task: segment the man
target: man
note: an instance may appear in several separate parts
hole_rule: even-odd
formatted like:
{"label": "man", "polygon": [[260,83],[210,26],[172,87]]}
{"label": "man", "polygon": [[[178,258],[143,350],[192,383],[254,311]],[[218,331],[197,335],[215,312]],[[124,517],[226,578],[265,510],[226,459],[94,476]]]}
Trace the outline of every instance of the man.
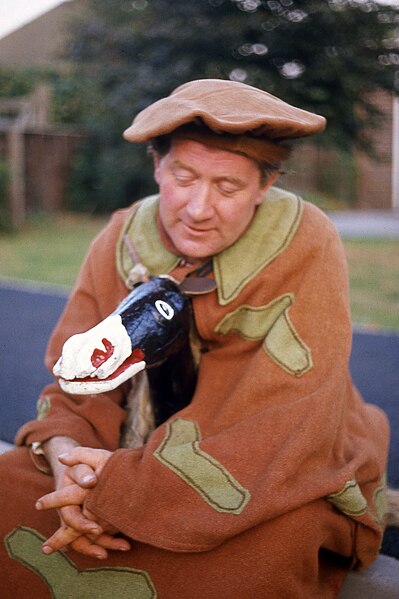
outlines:
{"label": "man", "polygon": [[[3,488],[2,529],[8,556],[4,555],[0,596],[29,597],[119,597],[214,598],[336,597],[349,568],[369,566],[378,553],[384,526],[384,481],[389,433],[386,419],[380,410],[363,402],[352,384],[348,367],[351,339],[345,257],[332,223],[315,207],[273,186],[289,150],[285,142],[324,130],[325,119],[287,104],[265,92],[240,83],[218,80],[190,81],[139,114],[124,135],[129,142],[151,142],[159,194],[115,214],[107,228],[94,241],[64,313],[51,338],[46,359],[50,369],[59,360],[55,374],[69,381],[82,375],[64,343],[72,335],[86,331],[108,316],[128,293],[141,264],[150,276],[169,274],[178,282],[205,272],[206,292],[191,298],[199,349],[197,385],[191,403],[159,426],[132,437],[131,420],[144,412],[142,385],[133,380],[108,393],[70,396],[54,382],[42,392],[37,420],[24,426],[17,436],[18,449],[3,458],[0,472]],[[33,470],[28,447],[37,466],[53,476]]]}

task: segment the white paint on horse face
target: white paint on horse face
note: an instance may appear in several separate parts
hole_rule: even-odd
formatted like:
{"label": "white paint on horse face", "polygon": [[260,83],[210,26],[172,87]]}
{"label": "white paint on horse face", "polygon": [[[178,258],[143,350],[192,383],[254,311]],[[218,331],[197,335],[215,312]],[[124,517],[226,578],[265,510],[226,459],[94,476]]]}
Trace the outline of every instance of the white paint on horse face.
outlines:
{"label": "white paint on horse face", "polygon": [[[124,326],[120,315],[113,314],[87,332],[74,335],[65,342],[60,358],[53,368],[53,372],[56,377],[69,381],[79,378],[94,377],[98,379],[105,379],[115,372],[120,365],[129,357],[132,352],[131,340]],[[104,355],[103,361],[96,367],[93,361],[94,352],[99,356]],[[112,352],[107,352],[107,348],[103,343],[104,338],[108,346],[112,345]]]}

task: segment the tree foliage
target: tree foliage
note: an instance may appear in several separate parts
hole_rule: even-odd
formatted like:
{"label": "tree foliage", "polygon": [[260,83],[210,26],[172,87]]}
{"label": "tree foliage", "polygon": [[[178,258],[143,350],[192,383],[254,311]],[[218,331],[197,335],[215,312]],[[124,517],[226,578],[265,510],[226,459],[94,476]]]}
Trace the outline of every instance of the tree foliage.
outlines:
{"label": "tree foliage", "polygon": [[[399,55],[398,46],[399,6],[378,3],[372,0],[190,0],[88,0],[88,11],[80,22],[74,25],[68,56],[75,64],[80,97],[79,108],[82,122],[92,134],[77,172],[77,190],[82,183],[92,192],[96,208],[113,208],[127,203],[148,191],[149,172],[143,161],[143,150],[121,141],[121,133],[130,123],[135,114],[155,100],[166,95],[178,85],[192,79],[213,77],[243,81],[267,90],[291,103],[326,116],[329,124],[326,133],[319,137],[320,142],[346,149],[356,145],[368,148],[367,128],[378,123],[379,113],[373,102],[373,92],[378,89],[399,91]],[[74,93],[64,104],[68,115]]]}

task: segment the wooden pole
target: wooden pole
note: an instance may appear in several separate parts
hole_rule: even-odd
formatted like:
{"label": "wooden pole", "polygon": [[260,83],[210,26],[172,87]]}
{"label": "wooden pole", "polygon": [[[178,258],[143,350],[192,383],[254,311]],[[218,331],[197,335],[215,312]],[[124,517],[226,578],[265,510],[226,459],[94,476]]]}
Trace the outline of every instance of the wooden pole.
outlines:
{"label": "wooden pole", "polygon": [[10,174],[9,181],[9,192],[10,210],[11,224],[12,228],[17,230],[24,224],[26,216],[26,196],[25,173],[25,151],[24,134],[18,126],[10,128],[7,134],[7,144],[8,162]]}

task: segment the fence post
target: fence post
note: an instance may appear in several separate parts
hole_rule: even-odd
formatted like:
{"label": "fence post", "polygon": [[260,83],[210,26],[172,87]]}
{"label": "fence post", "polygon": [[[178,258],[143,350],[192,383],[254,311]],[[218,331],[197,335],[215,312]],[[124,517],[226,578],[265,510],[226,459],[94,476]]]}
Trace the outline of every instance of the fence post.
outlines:
{"label": "fence post", "polygon": [[13,229],[19,229],[24,223],[26,216],[26,196],[25,173],[25,149],[24,134],[19,127],[11,127],[7,134],[7,147],[9,171],[10,175],[9,180],[9,192],[10,210],[11,224]]}

